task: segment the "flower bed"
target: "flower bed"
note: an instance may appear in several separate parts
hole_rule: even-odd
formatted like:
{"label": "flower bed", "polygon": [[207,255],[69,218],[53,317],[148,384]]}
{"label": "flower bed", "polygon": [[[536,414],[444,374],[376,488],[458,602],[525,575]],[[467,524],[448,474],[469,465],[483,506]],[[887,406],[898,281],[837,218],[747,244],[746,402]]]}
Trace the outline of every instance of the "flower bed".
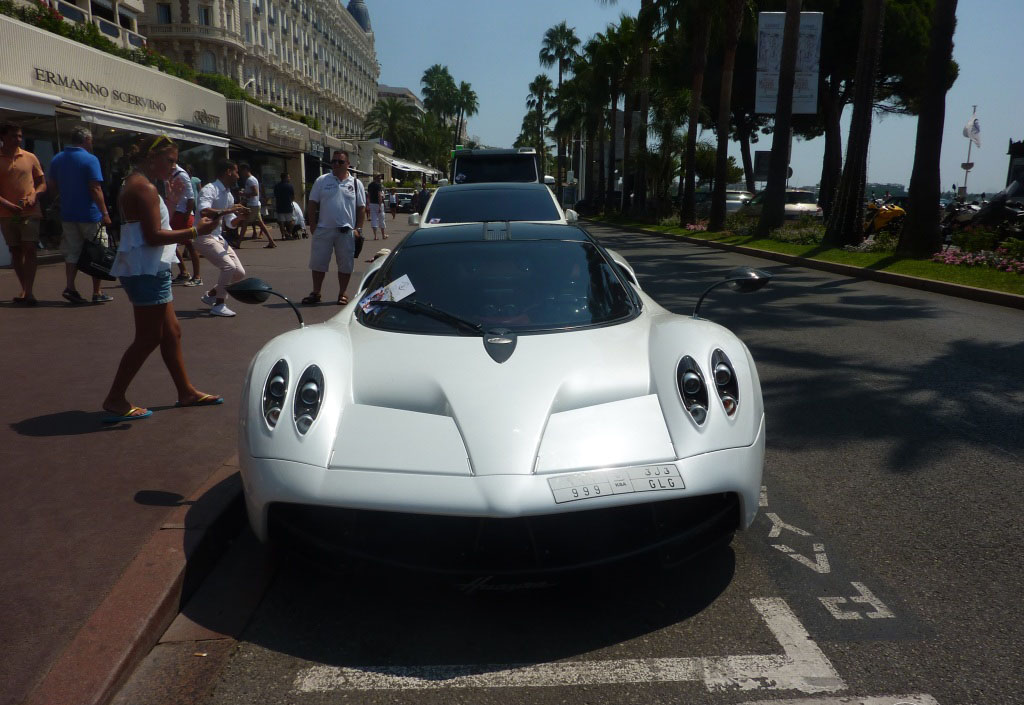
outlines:
{"label": "flower bed", "polygon": [[1024,259],[1013,255],[1008,248],[1000,247],[992,251],[968,252],[950,249],[934,254],[931,260],[953,266],[976,267],[987,267],[1002,271],[1024,275]]}

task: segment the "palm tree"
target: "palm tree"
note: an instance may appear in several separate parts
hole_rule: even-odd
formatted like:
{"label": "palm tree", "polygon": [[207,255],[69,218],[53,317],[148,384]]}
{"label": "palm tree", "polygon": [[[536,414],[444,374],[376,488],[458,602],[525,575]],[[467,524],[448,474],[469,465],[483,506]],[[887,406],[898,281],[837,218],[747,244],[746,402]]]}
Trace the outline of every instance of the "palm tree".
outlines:
{"label": "palm tree", "polygon": [[857,243],[862,234],[862,216],[874,98],[875,83],[873,79],[876,73],[880,52],[886,0],[865,0],[864,4],[855,80],[854,106],[847,144],[846,159],[835,198],[828,218],[823,243],[834,248]]}
{"label": "palm tree", "polygon": [[936,0],[933,10],[931,40],[926,63],[927,84],[923,92],[918,120],[914,163],[909,190],[910,201],[906,220],[897,249],[898,253],[919,257],[927,256],[941,249],[939,213],[934,204],[938,202],[941,190],[940,177],[940,161],[945,112],[948,67],[951,61],[956,20],[957,0]]}
{"label": "palm tree", "polygon": [[384,98],[377,103],[367,116],[365,126],[372,136],[379,136],[393,144],[396,151],[404,147],[409,135],[414,132],[416,128],[417,112],[415,107],[411,104],[396,98]]}
{"label": "palm tree", "polygon": [[695,172],[698,124],[699,120],[704,77],[710,40],[712,12],[710,5],[699,0],[694,0],[694,14],[691,20],[692,76],[686,148],[681,186],[682,192],[680,221],[683,226],[696,220],[695,198]]}
{"label": "palm tree", "polygon": [[[545,34],[539,56],[540,64],[547,69],[557,64],[558,74],[557,89],[560,95],[562,89],[564,72],[571,67],[573,61],[578,54],[577,49],[581,43],[573,28],[568,27],[567,22],[564,21],[548,29]],[[565,163],[565,140],[559,137],[557,141],[557,190],[559,201],[563,199],[563,174]],[[556,122],[559,115],[556,109]]]}
{"label": "palm tree", "polygon": [[737,48],[741,31],[746,0],[727,0],[724,10],[725,14],[723,66],[721,80],[717,129],[717,147],[714,190],[712,198],[708,229],[713,231],[723,229],[726,213],[725,196],[727,181],[726,174],[728,166],[728,146],[730,135],[731,102],[733,77]]}
{"label": "palm tree", "polygon": [[549,77],[543,74],[538,74],[528,87],[529,91],[526,101],[526,107],[536,114],[534,125],[538,131],[537,138],[539,143],[535,146],[540,156],[542,170],[546,172],[546,142],[545,133],[549,118],[548,111],[553,89],[553,85]]}
{"label": "palm tree", "polygon": [[479,109],[478,96],[469,83],[461,81],[457,96],[458,115],[456,123],[456,127],[453,140],[453,150],[457,144],[462,131],[464,119],[477,114]]}
{"label": "palm tree", "polygon": [[424,107],[430,112],[436,115],[446,122],[457,113],[456,100],[458,89],[447,67],[439,64],[435,64],[427,69],[420,80],[423,87]]}

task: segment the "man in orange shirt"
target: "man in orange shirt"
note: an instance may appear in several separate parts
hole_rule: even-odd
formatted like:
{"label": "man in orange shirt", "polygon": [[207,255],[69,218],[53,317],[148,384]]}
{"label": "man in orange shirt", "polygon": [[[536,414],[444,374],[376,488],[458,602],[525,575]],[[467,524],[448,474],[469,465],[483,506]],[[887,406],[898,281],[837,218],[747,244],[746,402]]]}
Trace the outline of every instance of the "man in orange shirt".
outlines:
{"label": "man in orange shirt", "polygon": [[21,286],[21,294],[13,299],[15,304],[33,305],[37,303],[32,291],[37,267],[36,252],[38,243],[41,214],[38,198],[46,189],[45,177],[38,160],[31,152],[21,149],[22,127],[12,123],[5,123],[0,126],[0,228],[12,257],[12,265]]}

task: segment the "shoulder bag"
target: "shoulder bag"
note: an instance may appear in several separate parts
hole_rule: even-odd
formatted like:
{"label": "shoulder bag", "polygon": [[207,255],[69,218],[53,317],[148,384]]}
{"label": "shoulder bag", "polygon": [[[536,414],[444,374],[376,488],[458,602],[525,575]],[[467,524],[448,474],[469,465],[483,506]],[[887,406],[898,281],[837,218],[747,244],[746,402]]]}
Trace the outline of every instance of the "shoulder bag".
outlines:
{"label": "shoulder bag", "polygon": [[110,273],[117,252],[112,248],[102,243],[107,241],[105,230],[102,225],[93,240],[85,240],[77,264],[77,269],[86,274],[107,281],[117,281]]}

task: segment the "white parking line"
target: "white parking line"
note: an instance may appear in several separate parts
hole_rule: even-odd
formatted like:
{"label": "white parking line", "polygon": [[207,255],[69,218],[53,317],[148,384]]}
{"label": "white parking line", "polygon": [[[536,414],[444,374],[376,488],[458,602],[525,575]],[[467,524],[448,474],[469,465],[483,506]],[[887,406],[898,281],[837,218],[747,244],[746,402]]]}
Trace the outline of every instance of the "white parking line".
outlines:
{"label": "white parking line", "polygon": [[940,705],[932,696],[925,694],[915,694],[913,695],[899,695],[860,697],[853,696],[780,700],[762,700],[742,703],[739,705]]}
{"label": "white parking line", "polygon": [[293,685],[298,693],[345,691],[445,689],[454,688],[508,688],[637,683],[703,681],[710,691],[757,690],[796,690],[806,693],[834,692],[845,689],[846,685],[782,598],[760,598],[750,600],[784,650],[784,654],[713,657],[628,659],[599,661],[571,661],[531,664],[352,667],[315,666],[299,672]]}

